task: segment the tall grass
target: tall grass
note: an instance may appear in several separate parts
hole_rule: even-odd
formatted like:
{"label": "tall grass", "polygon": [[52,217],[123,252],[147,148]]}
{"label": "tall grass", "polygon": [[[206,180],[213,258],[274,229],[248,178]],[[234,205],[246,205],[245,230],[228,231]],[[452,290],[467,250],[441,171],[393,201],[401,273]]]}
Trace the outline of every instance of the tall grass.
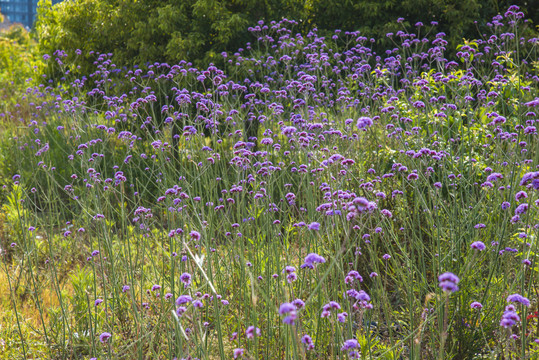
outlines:
{"label": "tall grass", "polygon": [[457,63],[444,59],[445,36],[430,26],[388,35],[396,45],[383,56],[371,53],[369,40],[357,33],[338,32],[330,39],[293,33],[293,20],[253,27],[256,44],[228,56],[228,69],[194,69],[189,63],[148,65],[137,69],[117,69],[106,54],[96,54],[96,72],[81,78],[70,77],[76,55],[58,51],[47,60],[65,76],[28,89],[18,104],[30,114],[20,121],[17,107],[2,114],[8,127],[1,142],[3,171],[11,178],[4,187],[1,302],[6,310],[0,331],[5,358],[111,359],[250,358],[476,359],[531,358],[538,356],[537,305],[537,254],[539,158],[537,132],[537,39],[519,38],[524,24],[517,7],[513,7],[492,22],[492,34],[460,46]]}

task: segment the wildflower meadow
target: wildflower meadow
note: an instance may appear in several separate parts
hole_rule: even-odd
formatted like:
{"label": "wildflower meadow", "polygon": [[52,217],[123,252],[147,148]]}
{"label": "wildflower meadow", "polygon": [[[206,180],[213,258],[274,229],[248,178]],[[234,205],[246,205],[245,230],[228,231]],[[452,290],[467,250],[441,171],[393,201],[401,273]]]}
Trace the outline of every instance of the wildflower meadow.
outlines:
{"label": "wildflower meadow", "polygon": [[[321,36],[316,29],[301,34],[294,19],[251,24],[252,41],[236,51],[220,53],[220,64],[201,68],[188,62],[139,64],[133,67],[115,66],[112,53],[56,50],[24,70],[30,77],[15,97],[0,89],[0,179],[2,183],[0,222],[0,359],[539,359],[539,136],[539,40],[518,6],[511,6],[489,22],[489,32],[462,42],[449,60],[446,37],[434,21],[407,25],[395,18],[400,30],[385,35],[391,45],[382,53],[374,53],[372,40],[359,32],[335,30],[331,36]],[[77,71],[77,58],[94,59],[92,72]]]}

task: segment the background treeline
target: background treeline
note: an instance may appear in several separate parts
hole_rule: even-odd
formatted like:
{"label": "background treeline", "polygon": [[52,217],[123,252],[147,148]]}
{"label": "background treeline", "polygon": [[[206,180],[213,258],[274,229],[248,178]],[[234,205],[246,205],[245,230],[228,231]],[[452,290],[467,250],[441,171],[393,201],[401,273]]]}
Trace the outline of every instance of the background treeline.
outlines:
{"label": "background treeline", "polygon": [[[493,17],[515,2],[534,24],[539,24],[539,1],[475,0],[239,0],[71,0],[52,6],[50,0],[42,0],[34,31],[42,54],[50,54],[56,50],[82,50],[80,65],[86,67],[94,61],[93,57],[83,58],[91,51],[114,54],[112,61],[119,65],[143,64],[147,62],[162,62],[175,63],[181,60],[187,60],[201,66],[211,63],[219,64],[223,60],[219,53],[224,51],[233,52],[251,40],[256,46],[256,39],[248,32],[248,27],[255,26],[260,19],[268,22],[285,18],[298,20],[297,32],[305,33],[316,27],[321,35],[332,35],[336,28],[345,31],[360,31],[363,36],[375,39],[372,46],[380,54],[391,47],[391,40],[386,37],[387,33],[402,30],[404,26],[414,27],[416,22],[423,21],[425,26],[420,30],[422,35],[429,30],[431,20],[439,23],[432,35],[444,31],[447,35],[449,56],[465,38],[478,38],[487,28]],[[404,24],[396,22],[397,18],[405,18]]]}
{"label": "background treeline", "polygon": [[[64,77],[66,70],[82,75],[91,74],[97,54],[114,54],[110,61],[120,67],[130,68],[156,62],[177,63],[182,60],[191,61],[196,67],[205,67],[211,63],[226,69],[222,52],[233,54],[243,47],[247,50],[256,50],[259,44],[256,37],[249,30],[261,20],[267,25],[284,18],[296,20],[298,24],[291,30],[305,35],[316,27],[319,36],[325,36],[335,50],[342,51],[348,46],[344,43],[333,43],[331,37],[337,29],[344,31],[360,31],[361,35],[371,40],[370,45],[377,54],[383,56],[395,46],[392,39],[385,35],[405,29],[409,32],[416,32],[420,39],[428,33],[429,39],[443,31],[448,42],[444,55],[450,60],[454,60],[458,45],[469,39],[481,38],[488,32],[493,17],[504,12],[513,3],[519,5],[527,20],[527,26],[521,27],[519,36],[536,37],[539,20],[539,0],[307,0],[71,0],[52,5],[51,0],[40,0],[37,18],[30,34],[20,25],[0,28],[0,113],[15,105],[18,93],[23,92],[26,86],[35,81],[47,82]],[[50,61],[46,66],[42,56],[52,54],[58,50],[64,50],[70,55],[68,67]],[[252,43],[253,49],[248,49],[247,43]],[[415,27],[420,20],[424,26]],[[438,23],[434,28],[430,22]]]}

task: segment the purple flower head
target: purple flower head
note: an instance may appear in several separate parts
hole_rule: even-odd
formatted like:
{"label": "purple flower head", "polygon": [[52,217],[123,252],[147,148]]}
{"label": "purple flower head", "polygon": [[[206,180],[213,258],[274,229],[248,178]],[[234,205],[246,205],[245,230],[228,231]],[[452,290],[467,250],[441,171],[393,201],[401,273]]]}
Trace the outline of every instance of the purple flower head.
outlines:
{"label": "purple flower head", "polygon": [[529,207],[527,203],[521,203],[515,210],[515,215],[519,215],[523,214],[527,212],[528,208]]}
{"label": "purple flower head", "polygon": [[294,272],[293,272],[287,275],[287,282],[290,283],[291,283],[297,280],[297,274]]}
{"label": "purple flower head", "polygon": [[391,212],[390,211],[386,209],[383,209],[379,212],[381,212],[381,214],[389,218],[391,218],[393,216]]}
{"label": "purple flower head", "polygon": [[487,181],[492,182],[494,182],[498,180],[503,178],[503,175],[499,173],[492,173],[487,177]]}
{"label": "purple flower head", "polygon": [[528,198],[528,196],[526,192],[524,191],[520,191],[515,194],[515,199],[517,202],[521,200],[522,199]]}
{"label": "purple flower head", "polygon": [[301,341],[304,344],[308,344],[312,343],[312,338],[308,335],[306,334],[302,336]]}
{"label": "purple flower head", "polygon": [[358,297],[359,293],[358,291],[354,289],[351,289],[346,292],[346,294],[350,297],[356,299]]}
{"label": "purple flower head", "polygon": [[530,301],[526,298],[522,296],[519,294],[511,294],[513,295],[509,295],[507,299],[507,302],[512,303],[519,303],[527,307],[531,306],[530,305]]}
{"label": "purple flower head", "polygon": [[180,295],[176,300],[176,304],[179,306],[193,301],[192,297],[188,295]]}
{"label": "purple flower head", "polygon": [[257,336],[261,336],[261,331],[257,326],[256,328],[253,326],[249,326],[246,330],[246,336],[249,340],[250,339],[254,338],[255,334]]}
{"label": "purple flower head", "polygon": [[444,292],[451,293],[459,290],[457,285],[460,280],[459,279],[455,274],[448,272],[445,273],[440,275],[438,279],[439,281],[439,286]]}
{"label": "purple flower head", "polygon": [[360,282],[364,281],[363,280],[363,279],[359,273],[357,271],[353,270],[349,272],[345,278],[345,284],[351,284],[354,280],[358,280]]}
{"label": "purple flower head", "polygon": [[359,358],[359,353],[356,351],[360,349],[360,345],[359,342],[355,339],[350,339],[345,341],[341,349],[343,351],[348,351],[348,353],[349,357],[354,358]]}
{"label": "purple flower head", "polygon": [[293,325],[297,315],[296,312],[296,308],[293,304],[289,303],[282,303],[279,309],[279,313],[281,316],[285,316],[283,319],[283,323],[290,325]]}
{"label": "purple flower head", "polygon": [[317,263],[324,263],[326,262],[325,258],[315,253],[309,253],[305,258],[305,263],[299,268],[308,268],[313,269]]}
{"label": "purple flower head", "polygon": [[103,343],[107,343],[109,339],[112,335],[111,334],[107,332],[103,332],[99,337],[100,342]]}
{"label": "purple flower head", "polygon": [[472,302],[470,305],[471,308],[474,309],[482,309],[483,305],[481,303],[477,302]]}
{"label": "purple flower head", "polygon": [[505,328],[510,328],[518,322],[520,321],[520,318],[516,312],[513,306],[509,305],[510,306],[507,306],[503,314],[499,325]]}
{"label": "purple flower head", "polygon": [[302,336],[301,341],[304,345],[305,344],[307,350],[311,350],[314,349],[314,345],[312,339],[309,335],[306,334]]}
{"label": "purple flower head", "polygon": [[310,230],[319,231],[320,227],[320,224],[317,222],[313,222],[309,224],[308,227]]}
{"label": "purple flower head", "polygon": [[535,107],[539,106],[539,98],[535,98],[535,99],[531,101],[524,104],[525,105],[528,107]]}
{"label": "purple flower head", "polygon": [[[330,301],[329,303],[325,304],[322,308],[323,312],[322,310],[321,316],[322,318],[326,318],[330,316],[332,310],[340,310],[341,308],[340,304],[334,301]],[[351,291],[355,291],[354,292],[356,291],[352,289]]]}
{"label": "purple flower head", "polygon": [[340,304],[335,301],[331,301],[327,304],[331,310],[332,309],[340,310],[341,308]]}
{"label": "purple flower head", "polygon": [[199,232],[195,231],[191,231],[189,234],[192,239],[197,241],[200,240],[201,236],[201,234]]}
{"label": "purple flower head", "polygon": [[185,283],[184,284],[184,287],[187,288],[191,283],[191,275],[188,273],[182,273],[180,277],[181,282]]}
{"label": "purple flower head", "polygon": [[361,290],[356,294],[356,300],[365,302],[369,302],[371,299],[370,297],[365,291]]}
{"label": "purple flower head", "polygon": [[355,339],[349,339],[344,342],[342,349],[343,351],[346,350],[352,349],[359,348],[359,344],[357,340]]}
{"label": "purple flower head", "polygon": [[283,269],[283,273],[291,274],[292,273],[296,271],[295,267],[291,266],[286,266],[284,270]]}
{"label": "purple flower head", "polygon": [[286,126],[282,128],[282,134],[288,137],[290,137],[298,130],[295,127],[291,126]]}
{"label": "purple flower head", "polygon": [[279,310],[279,314],[282,316],[289,313],[293,311],[295,311],[296,307],[291,303],[283,303],[282,305],[281,303]]}
{"label": "purple flower head", "polygon": [[187,310],[187,308],[183,306],[179,306],[176,311],[176,315],[177,313],[178,317],[182,317],[183,315]]}
{"label": "purple flower head", "polygon": [[359,130],[366,129],[364,128],[371,127],[373,124],[373,120],[369,117],[360,117],[357,121],[356,125]]}
{"label": "purple flower head", "polygon": [[96,307],[102,303],[104,301],[101,299],[96,299],[94,304]]}
{"label": "purple flower head", "polygon": [[243,357],[245,350],[242,348],[237,348],[233,350],[233,355],[235,360],[236,359],[242,357]]}
{"label": "purple flower head", "polygon": [[292,302],[292,303],[295,307],[298,310],[304,308],[305,305],[304,301],[298,298],[293,301]]}
{"label": "purple flower head", "polygon": [[532,172],[524,174],[521,180],[520,185],[523,186],[527,185],[530,181],[531,182],[533,187],[537,190],[539,190],[539,171],[535,172]]}
{"label": "purple flower head", "polygon": [[348,315],[348,313],[344,312],[337,314],[337,319],[339,322],[343,323],[345,322]]}
{"label": "purple flower head", "polygon": [[483,251],[486,247],[484,243],[480,241],[476,241],[471,244],[471,248],[479,251]]}
{"label": "purple flower head", "polygon": [[438,279],[439,279],[440,282],[444,281],[448,281],[452,282],[457,283],[460,281],[458,277],[454,274],[450,272],[446,272],[446,273],[440,275]]}

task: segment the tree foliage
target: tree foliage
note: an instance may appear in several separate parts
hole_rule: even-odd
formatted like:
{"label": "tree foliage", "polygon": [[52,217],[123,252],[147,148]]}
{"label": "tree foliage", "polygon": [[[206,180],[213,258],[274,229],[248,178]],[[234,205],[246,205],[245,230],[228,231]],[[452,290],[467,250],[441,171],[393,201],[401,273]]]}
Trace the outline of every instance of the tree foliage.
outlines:
{"label": "tree foliage", "polygon": [[16,93],[22,89],[27,79],[35,76],[34,66],[38,66],[35,60],[35,43],[30,37],[28,31],[18,24],[14,24],[0,30],[0,113],[4,110],[5,106],[14,101]]}
{"label": "tree foliage", "polygon": [[53,6],[50,0],[41,0],[39,6],[35,31],[43,53],[51,53],[58,49],[67,50],[81,49],[83,54],[87,54],[91,51],[115,54],[115,62],[122,65],[149,62],[176,62],[181,59],[185,59],[197,62],[210,62],[218,53],[237,49],[249,38],[247,28],[260,19],[278,19],[284,16],[299,17],[304,10],[303,2],[296,0],[235,0],[231,1],[205,0],[164,1],[160,0],[83,0],[65,1]]}
{"label": "tree foliage", "polygon": [[[81,49],[84,57],[91,51],[115,54],[113,61],[119,65],[142,64],[148,62],[163,62],[174,63],[180,60],[187,60],[199,65],[220,62],[219,52],[234,51],[249,41],[254,41],[247,29],[259,20],[271,21],[287,18],[299,21],[298,31],[308,31],[315,27],[323,34],[328,34],[337,29],[348,31],[360,30],[364,36],[375,38],[374,48],[386,49],[390,41],[384,34],[402,29],[396,20],[401,17],[406,19],[406,24],[412,26],[421,21],[427,25],[431,20],[439,23],[438,31],[443,31],[448,35],[449,49],[454,49],[464,38],[477,37],[479,32],[486,27],[491,18],[512,3],[520,1],[494,0],[355,0],[162,0],[78,0],[64,1],[52,7],[51,0],[40,0],[35,30],[42,53],[51,53],[58,49],[69,50]],[[525,3],[522,7],[527,16],[539,16],[539,6]],[[92,64],[92,58],[81,58],[81,66]]]}

